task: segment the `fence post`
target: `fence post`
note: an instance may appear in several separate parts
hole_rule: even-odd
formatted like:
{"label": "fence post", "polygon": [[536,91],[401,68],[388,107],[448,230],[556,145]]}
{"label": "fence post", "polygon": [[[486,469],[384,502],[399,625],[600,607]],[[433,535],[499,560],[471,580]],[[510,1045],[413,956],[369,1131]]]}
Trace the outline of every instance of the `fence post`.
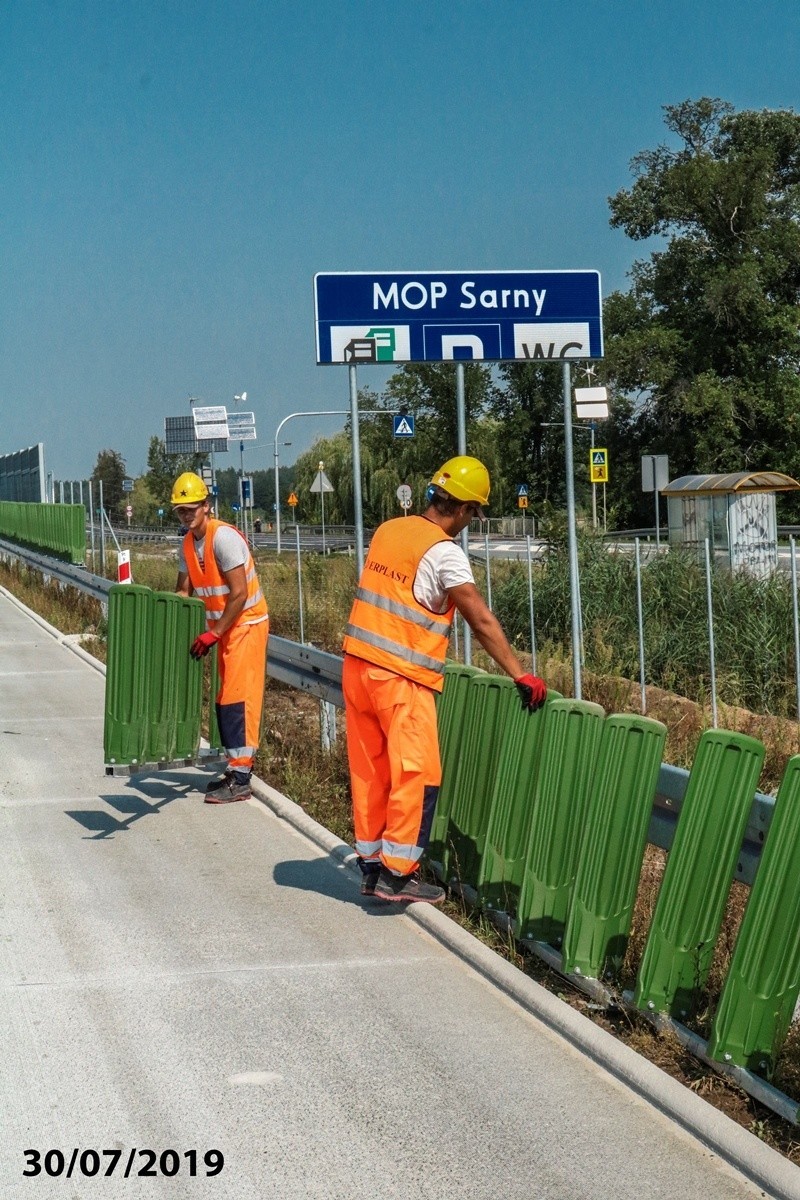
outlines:
{"label": "fence post", "polygon": [[492,610],[492,597],[489,552],[489,542],[488,525],[486,525],[484,534],[485,550],[487,600],[489,609]]}
{"label": "fence post", "polygon": [[636,579],[637,591],[637,609],[639,653],[641,700],[642,713],[646,714],[645,662],[642,593],[641,574],[640,539],[636,536],[635,544]]}
{"label": "fence post", "polygon": [[715,651],[713,617],[713,608],[711,578],[711,563],[709,539],[705,538],[706,585],[710,664],[712,714],[712,722],[715,730],[718,726],[715,664]]}
{"label": "fence post", "polygon": [[300,534],[299,525],[295,524],[296,536],[297,569],[298,577],[298,597],[300,632],[300,640],[301,644],[305,644],[304,627],[302,578],[300,545]]}
{"label": "fence post", "polygon": [[798,620],[798,590],[796,552],[795,537],[790,537],[792,595],[794,642],[796,693],[798,719],[800,722],[800,626]]}
{"label": "fence post", "polygon": [[530,620],[531,647],[532,659],[532,670],[535,675],[537,672],[537,663],[535,629],[534,602],[533,591],[532,568],[531,536],[527,534],[526,539],[528,574],[529,614]]}

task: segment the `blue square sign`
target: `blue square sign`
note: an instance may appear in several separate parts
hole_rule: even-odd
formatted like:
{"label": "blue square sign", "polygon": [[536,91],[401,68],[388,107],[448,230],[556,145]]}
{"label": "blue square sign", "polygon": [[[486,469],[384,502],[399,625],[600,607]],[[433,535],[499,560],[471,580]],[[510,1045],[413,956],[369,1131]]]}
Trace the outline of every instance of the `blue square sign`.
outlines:
{"label": "blue square sign", "polygon": [[393,436],[401,438],[408,438],[414,436],[414,416],[409,414],[395,414],[393,417]]}

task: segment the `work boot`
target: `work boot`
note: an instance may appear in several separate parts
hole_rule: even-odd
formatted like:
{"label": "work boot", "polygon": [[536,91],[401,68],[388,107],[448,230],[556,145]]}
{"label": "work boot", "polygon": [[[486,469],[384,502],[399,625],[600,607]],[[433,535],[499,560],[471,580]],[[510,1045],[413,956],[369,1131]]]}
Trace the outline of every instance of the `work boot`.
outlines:
{"label": "work boot", "polygon": [[205,790],[207,794],[214,792],[219,789],[230,780],[233,778],[233,772],[230,770],[226,770],[221,779],[210,780]]}
{"label": "work boot", "polygon": [[440,903],[446,896],[443,888],[421,882],[417,872],[397,876],[382,866],[374,891],[375,897],[388,902],[423,902],[433,904]]}
{"label": "work boot", "polygon": [[225,804],[247,799],[251,797],[251,789],[249,775],[244,778],[233,771],[226,771],[222,779],[210,784],[206,790],[205,803],[214,804]]}
{"label": "work boot", "polygon": [[362,896],[370,896],[374,895],[377,882],[379,877],[381,865],[379,860],[370,861],[366,861],[358,855],[357,860],[358,866],[362,873],[362,879],[360,887],[360,892]]}

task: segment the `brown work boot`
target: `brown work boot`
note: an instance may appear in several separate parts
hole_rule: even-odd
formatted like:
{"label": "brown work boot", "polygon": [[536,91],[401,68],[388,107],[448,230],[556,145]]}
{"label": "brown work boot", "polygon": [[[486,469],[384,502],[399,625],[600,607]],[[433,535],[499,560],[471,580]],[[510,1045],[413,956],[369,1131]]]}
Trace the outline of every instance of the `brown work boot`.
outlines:
{"label": "brown work boot", "polygon": [[421,882],[417,871],[406,875],[396,875],[382,867],[374,891],[375,897],[388,902],[421,902],[438,905],[445,897],[445,889]]}

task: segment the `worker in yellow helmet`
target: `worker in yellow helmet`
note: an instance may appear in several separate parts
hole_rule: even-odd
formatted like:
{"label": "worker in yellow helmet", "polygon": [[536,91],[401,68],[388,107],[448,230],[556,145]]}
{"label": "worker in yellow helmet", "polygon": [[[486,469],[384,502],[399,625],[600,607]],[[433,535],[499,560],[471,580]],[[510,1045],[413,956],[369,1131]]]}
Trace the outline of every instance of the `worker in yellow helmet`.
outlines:
{"label": "worker in yellow helmet", "polygon": [[217,644],[220,687],[216,699],[217,722],[229,765],[222,778],[209,784],[205,796],[206,803],[228,803],[249,798],[252,764],[258,745],[265,684],[266,655],[269,625],[267,604],[262,593],[250,549],[243,535],[232,525],[212,518],[208,490],[201,477],[187,471],[174,482],[171,499],[173,509],[185,532],[179,551],[179,568],[176,592],[186,595],[194,593],[204,601],[207,628],[188,648],[193,658],[202,658]]}
{"label": "worker in yellow helmet", "polygon": [[375,531],[359,582],[344,641],[343,686],[356,846],[363,877],[361,892],[388,901],[440,902],[444,889],[419,882],[418,866],[429,839],[441,776],[434,695],[442,690],[445,658],[455,611],[459,611],[486,652],[516,681],[526,708],[538,709],[547,697],[546,683],[525,671],[498,622],[478,592],[467,556],[453,540],[475,518],[483,519],[491,485],[486,467],[476,458],[457,455],[432,475],[424,515],[388,520]]}

